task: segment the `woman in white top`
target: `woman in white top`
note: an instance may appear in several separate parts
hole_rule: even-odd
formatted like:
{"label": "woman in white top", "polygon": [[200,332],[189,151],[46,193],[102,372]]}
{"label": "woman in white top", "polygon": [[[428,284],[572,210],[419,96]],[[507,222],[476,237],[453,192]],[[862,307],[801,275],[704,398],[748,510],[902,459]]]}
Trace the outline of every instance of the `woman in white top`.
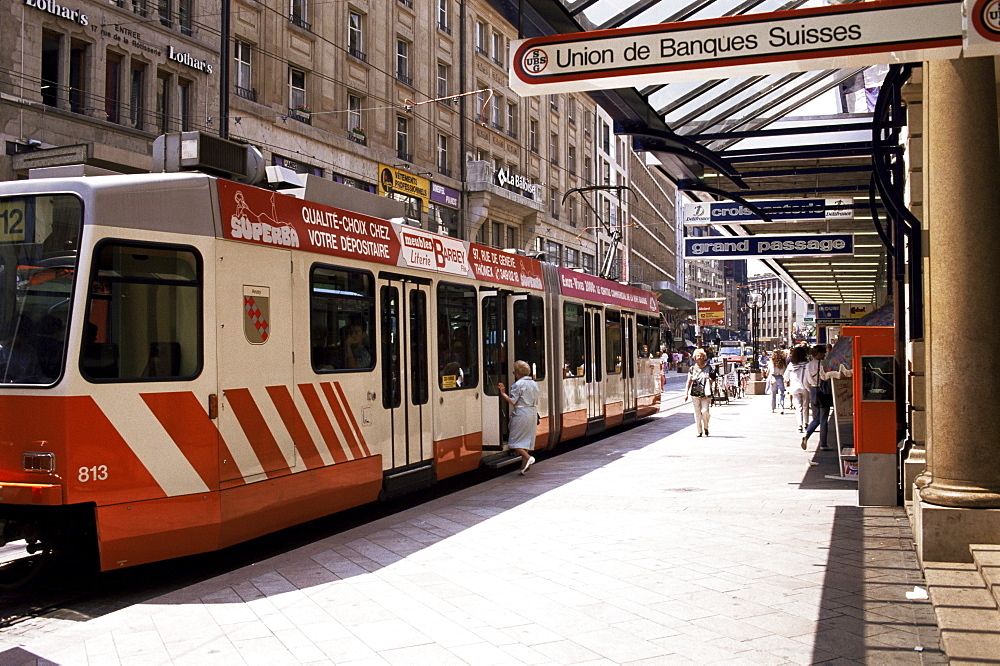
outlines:
{"label": "woman in white top", "polygon": [[808,399],[809,395],[808,380],[808,366],[809,356],[808,349],[802,345],[792,348],[789,359],[790,365],[786,372],[786,383],[792,396],[794,405],[797,411],[799,419],[799,433],[804,432],[808,422]]}
{"label": "woman in white top", "polygon": [[694,363],[689,371],[685,391],[685,401],[691,397],[694,408],[698,433],[698,437],[709,436],[709,428],[710,410],[712,402],[712,383],[716,378],[717,374],[715,369],[707,361],[707,354],[704,349],[699,348],[694,351],[692,356]]}
{"label": "woman in white top", "polygon": [[771,411],[774,412],[778,403],[778,396],[780,392],[780,404],[781,412],[783,415],[785,382],[784,375],[786,368],[786,363],[784,354],[782,350],[776,349],[772,354],[770,359],[767,363],[768,387],[768,391],[771,395]]}

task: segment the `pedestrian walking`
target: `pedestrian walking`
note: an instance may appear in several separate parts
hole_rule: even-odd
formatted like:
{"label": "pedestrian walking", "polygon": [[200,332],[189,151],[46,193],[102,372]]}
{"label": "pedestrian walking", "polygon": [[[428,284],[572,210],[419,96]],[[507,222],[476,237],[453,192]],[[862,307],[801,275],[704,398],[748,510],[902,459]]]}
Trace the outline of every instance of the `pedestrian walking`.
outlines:
{"label": "pedestrian walking", "polygon": [[797,346],[791,349],[789,357],[789,365],[786,372],[786,384],[789,392],[792,397],[792,404],[797,413],[799,422],[798,427],[800,433],[804,432],[808,421],[808,403],[809,393],[807,381],[807,370],[809,355],[806,346]]}
{"label": "pedestrian walking", "polygon": [[808,439],[818,428],[820,433],[818,450],[830,450],[831,448],[828,444],[828,417],[833,404],[833,400],[831,383],[822,367],[822,362],[827,352],[825,345],[817,345],[812,348],[812,357],[807,366],[807,376],[810,386],[810,403],[813,414],[812,419],[808,425],[801,442],[801,449],[806,450]]}
{"label": "pedestrian walking", "polygon": [[693,405],[698,433],[698,437],[709,435],[709,428],[710,410],[712,402],[712,388],[717,375],[716,368],[707,362],[707,352],[703,349],[699,348],[694,351],[692,358],[694,362],[689,371],[685,391],[685,401],[691,398]]}
{"label": "pedestrian walking", "polygon": [[528,363],[522,360],[514,362],[514,383],[511,387],[509,396],[505,391],[505,385],[499,381],[497,385],[500,395],[512,406],[509,424],[508,448],[522,457],[522,462],[519,474],[524,475],[536,461],[530,452],[535,449],[537,426],[539,422],[537,411],[537,402],[540,390],[537,384],[531,376],[531,369]]}
{"label": "pedestrian walking", "polygon": [[781,350],[775,349],[767,363],[766,369],[768,380],[767,389],[771,396],[771,411],[774,413],[780,397],[780,405],[781,413],[783,414],[785,399],[785,381],[784,374],[787,366],[784,354]]}

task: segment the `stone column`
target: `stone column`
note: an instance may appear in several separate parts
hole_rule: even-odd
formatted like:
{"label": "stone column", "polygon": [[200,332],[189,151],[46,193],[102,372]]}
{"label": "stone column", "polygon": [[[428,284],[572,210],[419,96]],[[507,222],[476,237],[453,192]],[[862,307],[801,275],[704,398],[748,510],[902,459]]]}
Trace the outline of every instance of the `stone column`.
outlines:
{"label": "stone column", "polygon": [[928,336],[928,394],[933,416],[928,423],[928,482],[920,491],[917,526],[921,555],[925,560],[971,561],[967,544],[1000,542],[1000,511],[981,511],[1000,508],[1000,426],[995,397],[1000,389],[1000,356],[987,350],[989,334],[1000,329],[1000,267],[998,212],[1000,208],[1000,154],[994,61],[991,57],[930,62],[924,64],[925,88],[926,195],[929,261],[928,304],[933,320],[932,335]]}

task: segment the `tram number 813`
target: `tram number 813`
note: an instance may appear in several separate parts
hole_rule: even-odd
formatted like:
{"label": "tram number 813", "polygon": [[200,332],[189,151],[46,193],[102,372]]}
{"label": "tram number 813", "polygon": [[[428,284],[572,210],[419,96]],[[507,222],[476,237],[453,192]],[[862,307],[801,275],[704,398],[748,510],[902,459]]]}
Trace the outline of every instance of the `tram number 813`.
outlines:
{"label": "tram number 813", "polygon": [[80,467],[78,471],[78,480],[82,483],[94,481],[106,481],[109,477],[108,469],[107,465],[96,465],[98,466],[84,467]]}

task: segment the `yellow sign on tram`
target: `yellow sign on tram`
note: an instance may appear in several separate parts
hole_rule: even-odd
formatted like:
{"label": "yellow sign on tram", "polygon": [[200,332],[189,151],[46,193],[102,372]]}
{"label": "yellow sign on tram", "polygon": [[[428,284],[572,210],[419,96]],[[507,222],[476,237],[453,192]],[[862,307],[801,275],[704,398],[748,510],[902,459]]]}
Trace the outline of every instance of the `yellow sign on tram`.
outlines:
{"label": "yellow sign on tram", "polygon": [[26,238],[26,231],[27,227],[25,209],[25,203],[23,199],[0,201],[0,243],[24,242]]}

